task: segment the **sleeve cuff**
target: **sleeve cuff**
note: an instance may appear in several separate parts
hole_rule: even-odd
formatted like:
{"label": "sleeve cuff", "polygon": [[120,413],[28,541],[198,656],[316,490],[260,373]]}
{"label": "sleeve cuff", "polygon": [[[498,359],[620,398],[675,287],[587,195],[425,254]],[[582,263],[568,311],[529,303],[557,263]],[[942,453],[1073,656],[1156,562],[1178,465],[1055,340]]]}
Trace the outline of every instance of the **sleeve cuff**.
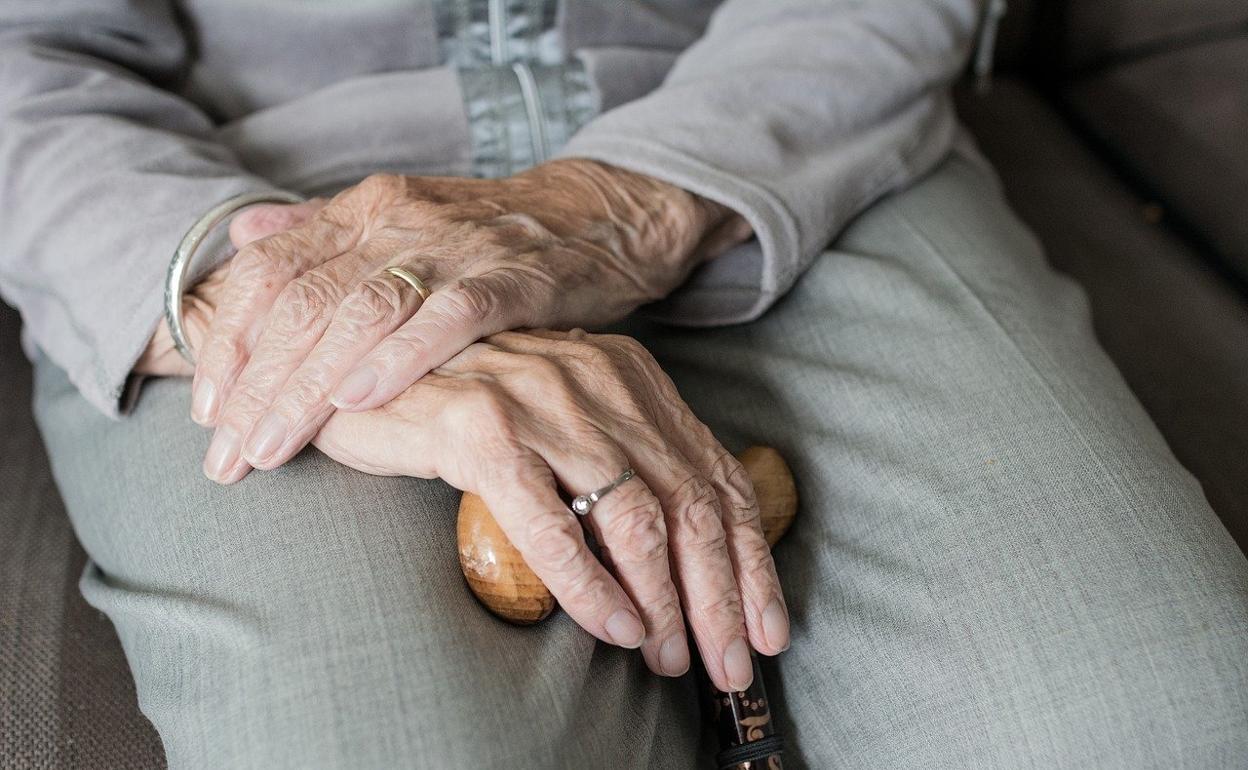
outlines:
{"label": "sleeve cuff", "polygon": [[719,326],[755,320],[794,284],[801,268],[797,222],[778,197],[767,189],[649,139],[593,132],[592,126],[574,137],[558,155],[591,159],[663,180],[737,211],[750,223],[757,240],[740,245],[697,269],[685,283],[665,299],[646,308],[647,314],[671,323],[692,326]]}
{"label": "sleeve cuff", "polygon": [[[150,288],[142,292],[138,306],[122,323],[116,338],[118,346],[114,355],[100,361],[93,382],[75,382],[86,399],[111,418],[118,419],[130,412],[138,401],[139,392],[146,376],[133,374],[133,369],[164,317],[164,284],[165,274],[163,270],[154,275],[144,276],[144,284]],[[207,234],[197,249],[187,282],[188,287],[229,259],[234,252],[228,236],[229,224],[233,216],[249,206],[240,206]],[[279,192],[273,188],[256,187],[240,190],[239,194],[251,192]],[[176,241],[168,244],[168,253],[171,259],[178,245]],[[71,381],[76,379],[71,372]],[[187,223],[187,229],[194,225]]]}

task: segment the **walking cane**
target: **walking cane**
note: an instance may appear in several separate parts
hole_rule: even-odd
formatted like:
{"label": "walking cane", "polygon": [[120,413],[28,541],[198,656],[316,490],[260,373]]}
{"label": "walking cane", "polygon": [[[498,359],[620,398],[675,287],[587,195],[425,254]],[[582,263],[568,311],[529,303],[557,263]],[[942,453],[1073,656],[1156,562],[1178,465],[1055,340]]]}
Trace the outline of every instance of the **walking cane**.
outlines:
{"label": "walking cane", "polygon": [[[495,615],[513,624],[528,625],[543,621],[554,609],[555,598],[527,565],[478,496],[466,492],[461,500],[458,519],[458,544],[461,569],[473,594]],[[739,692],[723,692],[706,685],[721,750],[715,759],[719,770],[781,770],[783,741],[776,731],[757,656],[752,653],[754,679],[749,689]],[[793,476],[780,454],[769,447],[751,447],[737,455],[753,484],[760,507],[762,529],[769,545],[773,546],[788,529],[796,513],[797,499]]]}

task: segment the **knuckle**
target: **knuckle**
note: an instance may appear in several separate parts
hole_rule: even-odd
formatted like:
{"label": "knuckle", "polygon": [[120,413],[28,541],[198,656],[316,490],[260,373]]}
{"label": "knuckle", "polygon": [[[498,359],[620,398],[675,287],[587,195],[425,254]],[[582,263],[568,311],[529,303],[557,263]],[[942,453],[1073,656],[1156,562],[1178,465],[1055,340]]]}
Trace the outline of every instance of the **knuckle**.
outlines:
{"label": "knuckle", "polygon": [[734,590],[718,591],[709,596],[698,596],[691,611],[704,625],[716,629],[739,629],[744,622],[743,606],[739,594]]}
{"label": "knuckle", "polygon": [[387,372],[398,372],[409,371],[413,364],[420,361],[427,348],[427,341],[423,335],[412,333],[408,329],[401,328],[396,332],[385,338],[374,350],[369,358]]}
{"label": "knuckle", "polygon": [[308,273],[288,286],[282,292],[275,307],[275,321],[285,330],[308,330],[314,328],[334,304],[332,296],[334,292],[329,282],[315,271]]}
{"label": "knuckle", "polygon": [[725,544],[725,532],[718,508],[718,501],[714,488],[705,480],[692,474],[675,491],[672,509],[673,529],[680,533],[682,542],[701,549],[716,550]]}
{"label": "knuckle", "polygon": [[444,414],[454,429],[471,436],[473,444],[484,452],[500,452],[517,444],[516,430],[514,416],[515,411],[508,397],[496,386],[484,382],[473,385],[466,385],[457,396],[454,402],[444,409]]}
{"label": "knuckle", "polygon": [[494,294],[482,280],[470,278],[460,278],[449,285],[441,292],[442,300],[446,305],[447,314],[455,319],[474,325],[482,324],[491,316],[497,303]]}
{"label": "knuckle", "polygon": [[520,383],[533,393],[540,393],[552,399],[561,399],[568,389],[568,382],[561,367],[546,356],[534,353],[518,353],[511,356],[516,367],[514,375]]}
{"label": "knuckle", "polygon": [[569,590],[575,596],[576,600],[595,614],[602,614],[614,605],[614,592],[608,578],[603,572],[590,569],[586,566],[567,581]]}
{"label": "knuckle", "polygon": [[751,539],[737,548],[739,552],[737,558],[739,567],[743,575],[750,575],[768,578],[774,573],[774,561],[770,550],[765,541],[760,537]]}
{"label": "knuckle", "polygon": [[302,411],[324,403],[328,395],[327,389],[321,381],[312,377],[301,376],[292,379],[285,387],[282,399],[284,404],[297,410]]}
{"label": "knuckle", "polygon": [[672,627],[681,625],[683,609],[678,596],[670,590],[666,597],[658,601],[646,603],[645,611],[649,618],[659,627]]}
{"label": "knuckle", "polygon": [[742,464],[723,447],[717,450],[717,455],[712,464],[711,477],[724,493],[727,509],[724,514],[729,523],[734,526],[750,525],[759,518],[759,508],[754,488]]}
{"label": "knuckle", "polygon": [[[582,570],[582,536],[579,522],[563,512],[550,512],[533,516],[526,525],[525,534],[529,546],[528,550],[534,560],[553,573],[571,578]],[[582,578],[581,583],[587,582],[587,578]]]}
{"label": "knuckle", "polygon": [[608,532],[610,536],[608,547],[612,553],[612,558],[619,562],[631,563],[650,562],[666,558],[668,541],[659,506],[651,494],[626,503],[624,507],[611,516]]}
{"label": "knuckle", "polygon": [[268,403],[251,383],[241,385],[232,392],[226,407],[222,412],[221,423],[236,428],[244,428],[249,425],[252,419],[264,411]]}
{"label": "knuckle", "polygon": [[344,301],[339,311],[340,316],[343,321],[354,326],[372,324],[379,320],[401,315],[404,307],[403,296],[398,288],[391,282],[378,279],[369,279],[361,283]]}

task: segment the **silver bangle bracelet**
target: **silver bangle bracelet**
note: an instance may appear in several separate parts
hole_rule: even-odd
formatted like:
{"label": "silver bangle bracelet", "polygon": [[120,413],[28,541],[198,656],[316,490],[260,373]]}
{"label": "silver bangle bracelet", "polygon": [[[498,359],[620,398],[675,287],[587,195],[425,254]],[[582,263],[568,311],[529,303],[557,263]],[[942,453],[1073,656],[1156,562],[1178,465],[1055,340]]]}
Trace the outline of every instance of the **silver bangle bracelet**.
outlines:
{"label": "silver bangle bracelet", "polygon": [[195,253],[207,234],[225,219],[243,207],[261,203],[301,203],[306,199],[297,194],[283,191],[266,191],[241,194],[230,198],[211,209],[198,219],[183,237],[172,257],[167,273],[165,284],[165,316],[174,345],[183,358],[193,365],[195,361],[193,352],[185,335],[182,314],[182,297],[186,289],[185,282]]}

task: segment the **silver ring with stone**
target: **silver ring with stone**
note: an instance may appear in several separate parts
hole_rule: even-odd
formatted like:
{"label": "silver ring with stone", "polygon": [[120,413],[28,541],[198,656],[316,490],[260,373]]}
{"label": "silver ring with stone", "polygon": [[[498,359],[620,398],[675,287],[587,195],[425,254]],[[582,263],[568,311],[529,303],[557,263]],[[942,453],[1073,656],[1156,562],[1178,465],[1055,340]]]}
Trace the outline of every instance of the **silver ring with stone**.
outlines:
{"label": "silver ring with stone", "polygon": [[579,495],[572,500],[571,507],[572,511],[578,515],[585,516],[589,514],[595,504],[606,495],[635,476],[635,472],[632,468],[628,468],[609,484],[587,494]]}
{"label": "silver ring with stone", "polygon": [[225,219],[243,207],[261,203],[283,203],[292,204],[304,202],[305,198],[297,194],[283,191],[267,191],[241,194],[230,198],[208,211],[196,221],[184,236],[175,251],[166,275],[164,300],[166,321],[175,347],[185,360],[194,365],[194,354],[186,337],[182,317],[182,297],[186,288],[185,284],[195,252],[208,234]]}

